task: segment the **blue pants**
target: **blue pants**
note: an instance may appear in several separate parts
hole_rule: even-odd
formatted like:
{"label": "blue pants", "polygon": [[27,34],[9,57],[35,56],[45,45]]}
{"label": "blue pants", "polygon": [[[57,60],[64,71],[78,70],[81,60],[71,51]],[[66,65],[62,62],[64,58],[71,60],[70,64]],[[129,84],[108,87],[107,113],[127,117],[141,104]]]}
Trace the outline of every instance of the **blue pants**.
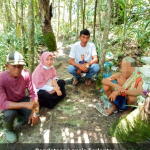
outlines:
{"label": "blue pants", "polygon": [[118,108],[122,110],[125,110],[129,107],[125,105],[127,105],[127,98],[120,95],[119,95],[117,96],[115,101],[112,102],[115,104],[116,104]]}
{"label": "blue pants", "polygon": [[[93,65],[89,66],[88,71],[89,72],[87,72],[85,77],[88,78],[90,78],[100,70],[100,66],[97,64],[91,64]],[[68,72],[74,76],[74,77],[79,78],[82,76],[77,74],[78,67],[76,67],[72,65],[70,65],[67,70],[68,70]]]}

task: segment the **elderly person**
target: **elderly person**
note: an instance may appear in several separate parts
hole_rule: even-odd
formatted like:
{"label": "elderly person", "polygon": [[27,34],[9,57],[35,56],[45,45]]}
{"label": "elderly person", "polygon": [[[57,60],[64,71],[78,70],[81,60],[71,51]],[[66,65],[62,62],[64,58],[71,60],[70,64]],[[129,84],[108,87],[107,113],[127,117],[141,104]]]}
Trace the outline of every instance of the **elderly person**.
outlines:
{"label": "elderly person", "polygon": [[[121,110],[125,110],[123,114],[121,115],[123,116],[131,112],[133,108],[131,105],[136,105],[137,101],[137,96],[143,94],[143,89],[142,87],[143,83],[142,78],[139,73],[135,71],[135,61],[133,58],[129,57],[125,57],[122,62],[121,69],[121,73],[116,73],[109,77],[102,80],[104,91],[106,95],[110,101],[112,105],[112,107],[108,109],[104,110],[100,104],[98,102],[96,105],[96,109],[104,115],[106,116],[110,115],[116,111]],[[116,80],[117,82],[117,84],[116,84],[111,81]]]}
{"label": "elderly person", "polygon": [[[80,35],[79,37],[80,41],[79,41],[74,44],[73,45],[70,52],[69,59],[70,66],[68,68],[68,72],[74,76],[74,79],[73,84],[76,85],[78,84],[79,80],[81,77],[81,72],[85,72],[86,73],[85,78],[85,85],[91,85],[91,77],[98,72],[100,68],[98,64],[98,60],[96,48],[94,43],[89,42],[90,37],[90,33],[89,30],[85,29],[84,28],[81,32],[80,30]],[[83,64],[83,60],[82,56],[84,56],[84,62]]]}
{"label": "elderly person", "polygon": [[[8,143],[13,143],[17,141],[17,136],[13,129],[13,124],[16,117],[17,117],[17,122],[19,126],[25,125],[27,122],[32,124],[30,125],[33,126],[38,122],[38,114],[35,113],[35,109],[38,109],[39,105],[38,102],[38,98],[35,87],[34,86],[32,82],[32,79],[28,71],[24,69],[23,68],[25,64],[23,58],[23,56],[18,52],[11,52],[7,57],[7,62],[5,66],[6,66],[7,70],[1,73],[0,74],[0,110],[1,110],[3,114],[2,118],[3,122],[5,137]],[[30,98],[26,96],[26,90],[27,88]]]}

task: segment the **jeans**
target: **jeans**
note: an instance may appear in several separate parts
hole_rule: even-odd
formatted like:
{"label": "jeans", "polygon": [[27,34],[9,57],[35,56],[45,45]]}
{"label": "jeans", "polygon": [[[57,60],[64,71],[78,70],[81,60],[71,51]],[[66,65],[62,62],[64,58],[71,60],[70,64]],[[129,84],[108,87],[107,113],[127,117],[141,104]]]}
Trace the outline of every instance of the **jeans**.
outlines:
{"label": "jeans", "polygon": [[[93,65],[89,66],[88,71],[89,72],[87,72],[85,77],[88,78],[90,78],[100,70],[100,66],[97,64],[91,64]],[[78,67],[76,67],[72,65],[70,65],[67,69],[69,73],[73,75],[74,77],[79,78],[82,76],[80,75],[78,75],[77,72]]]}

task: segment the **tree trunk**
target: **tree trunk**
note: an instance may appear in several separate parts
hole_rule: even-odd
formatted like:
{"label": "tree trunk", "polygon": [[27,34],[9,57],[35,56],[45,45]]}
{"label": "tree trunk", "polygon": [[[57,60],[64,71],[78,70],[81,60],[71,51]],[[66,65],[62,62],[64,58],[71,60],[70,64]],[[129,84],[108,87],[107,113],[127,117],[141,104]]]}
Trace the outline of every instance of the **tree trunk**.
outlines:
{"label": "tree trunk", "polygon": [[64,2],[63,9],[63,24],[65,21],[65,4]]}
{"label": "tree trunk", "polygon": [[106,12],[105,21],[104,33],[103,34],[102,45],[100,57],[99,63],[100,67],[100,71],[99,71],[96,83],[96,88],[99,89],[102,87],[101,80],[102,82],[103,76],[103,70],[104,66],[105,58],[107,48],[108,44],[107,46],[109,32],[111,19],[112,6],[113,0],[107,0]]}
{"label": "tree trunk", "polygon": [[59,20],[60,16],[60,0],[58,0],[57,9],[58,7],[57,20],[57,35],[56,39],[57,43],[59,39],[59,28],[60,20],[59,22],[60,18]]}
{"label": "tree trunk", "polygon": [[35,1],[35,6],[36,12],[36,16],[39,16],[38,22],[40,23],[40,19],[41,18],[40,14],[41,16],[39,8],[37,1]]}
{"label": "tree trunk", "polygon": [[77,3],[77,21],[76,34],[76,39],[80,38],[79,37],[79,10],[80,6],[79,8],[80,4],[80,1],[78,0]]}
{"label": "tree trunk", "polygon": [[57,12],[56,10],[57,6],[57,1],[52,0],[53,8],[53,13],[54,11],[53,16],[55,20],[57,16],[56,13],[57,15],[56,11]]}
{"label": "tree trunk", "polygon": [[93,41],[95,44],[95,32],[96,20],[96,14],[97,4],[97,0],[95,0],[95,8],[94,15],[94,19],[93,23],[94,21],[93,28]]}
{"label": "tree trunk", "polygon": [[29,37],[28,35],[29,39],[28,41],[29,53],[29,65],[30,73],[32,73],[34,69],[34,8],[33,10],[34,6],[34,2],[33,0],[29,0],[28,7],[28,25]]}
{"label": "tree trunk", "polygon": [[9,4],[10,3],[6,0],[5,5],[5,12],[6,22],[7,22],[5,26],[7,31],[9,31],[11,26],[10,24],[11,22],[9,14],[10,15]]}
{"label": "tree trunk", "polygon": [[55,51],[56,49],[56,40],[52,29],[51,22],[50,8],[49,4],[49,0],[38,0],[40,10],[41,22],[42,30],[44,39],[49,51]]}
{"label": "tree trunk", "polygon": [[17,29],[18,19],[18,14],[17,16],[18,12],[18,1],[16,1],[16,27]]}
{"label": "tree trunk", "polygon": [[124,41],[125,43],[126,37],[126,22],[127,18],[126,20],[127,16],[126,18],[127,12],[127,4],[128,0],[125,0],[125,4],[124,13],[124,24],[123,29],[124,27],[123,34],[123,38],[122,42],[121,51],[123,51]]}
{"label": "tree trunk", "polygon": [[86,4],[86,0],[83,0],[83,5],[84,3],[83,10],[83,30],[85,26],[85,14]]}
{"label": "tree trunk", "polygon": [[81,19],[82,29],[83,27],[83,0],[80,0],[80,9]]}
{"label": "tree trunk", "polygon": [[[102,4],[100,0],[98,0],[98,14],[99,18],[98,16],[99,22],[99,40],[100,38],[99,46],[99,50],[101,50],[102,36],[101,23],[101,11],[100,7],[102,7],[100,5]],[[98,57],[100,57],[99,55]]]}
{"label": "tree trunk", "polygon": [[72,10],[72,0],[70,0],[69,9],[69,22],[70,20],[69,25],[70,30],[72,26],[72,12],[71,14]]}
{"label": "tree trunk", "polygon": [[21,34],[22,32],[21,36],[22,42],[21,40],[22,44],[22,51],[25,55],[27,52],[25,48],[25,33],[23,20],[24,16],[23,11],[24,13],[24,6],[23,8],[24,4],[24,0],[22,0],[21,3]]}

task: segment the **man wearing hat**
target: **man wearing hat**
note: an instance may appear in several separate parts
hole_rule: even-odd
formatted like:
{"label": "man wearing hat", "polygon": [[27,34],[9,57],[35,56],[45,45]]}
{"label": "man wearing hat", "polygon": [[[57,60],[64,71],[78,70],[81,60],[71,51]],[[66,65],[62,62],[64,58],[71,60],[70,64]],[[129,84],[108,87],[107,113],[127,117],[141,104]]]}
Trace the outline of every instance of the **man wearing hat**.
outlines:
{"label": "man wearing hat", "polygon": [[[17,140],[17,136],[13,129],[13,124],[16,117],[17,119],[17,124],[18,126],[22,126],[26,124],[27,123],[31,123],[31,126],[34,126],[38,121],[38,114],[35,113],[35,109],[38,109],[39,105],[38,102],[38,98],[35,87],[34,86],[32,82],[32,79],[28,71],[24,69],[23,68],[25,64],[23,57],[20,53],[15,51],[16,52],[11,52],[7,57],[7,62],[5,66],[6,66],[7,70],[1,73],[0,74],[0,110],[2,111],[3,115],[2,117],[3,121],[4,131],[7,142],[12,143],[16,142]],[[26,96],[26,90],[27,88],[30,98]]]}

